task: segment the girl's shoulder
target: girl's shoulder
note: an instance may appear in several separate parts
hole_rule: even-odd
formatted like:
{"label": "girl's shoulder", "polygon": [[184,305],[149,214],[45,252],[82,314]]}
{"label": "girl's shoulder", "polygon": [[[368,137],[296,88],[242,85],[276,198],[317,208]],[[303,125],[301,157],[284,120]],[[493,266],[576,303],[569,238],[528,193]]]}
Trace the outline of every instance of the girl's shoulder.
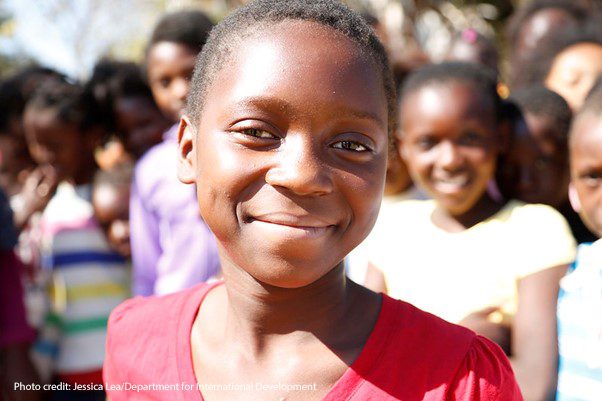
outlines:
{"label": "girl's shoulder", "polygon": [[[478,393],[485,400],[501,399],[520,400],[520,393],[516,384],[509,362],[499,347],[488,340],[463,327],[453,324],[402,301],[397,300],[384,296],[383,305],[388,311],[383,318],[387,320],[387,328],[386,343],[377,367],[372,367],[365,377],[380,388],[387,388],[390,395],[394,394],[400,399],[445,399],[446,395],[453,394],[460,400],[472,400]],[[430,398],[422,398],[428,393]]]}
{"label": "girl's shoulder", "polygon": [[152,332],[155,336],[158,331],[170,331],[172,323],[177,323],[192,308],[198,308],[202,298],[214,285],[203,283],[191,288],[168,295],[143,297],[137,296],[125,301],[113,310],[109,318],[109,335],[123,339],[129,337],[138,338],[143,324],[147,333],[151,328],[157,331]]}
{"label": "girl's shoulder", "polygon": [[530,225],[536,223],[547,223],[554,222],[557,224],[562,224],[568,226],[568,224],[560,212],[550,206],[542,204],[535,204],[527,203],[517,200],[509,200],[500,212],[500,215],[516,223],[521,223],[525,225]]}
{"label": "girl's shoulder", "polygon": [[[138,372],[136,374],[151,373],[138,370],[141,361],[159,366],[164,366],[169,363],[176,363],[178,349],[175,345],[183,339],[188,337],[199,306],[204,296],[215,285],[203,283],[189,289],[172,294],[162,296],[136,297],[126,301],[113,310],[109,318],[106,346],[105,367],[105,381],[112,382],[120,381],[141,382],[141,378],[128,377],[128,372]],[[166,372],[170,370],[166,366]]]}

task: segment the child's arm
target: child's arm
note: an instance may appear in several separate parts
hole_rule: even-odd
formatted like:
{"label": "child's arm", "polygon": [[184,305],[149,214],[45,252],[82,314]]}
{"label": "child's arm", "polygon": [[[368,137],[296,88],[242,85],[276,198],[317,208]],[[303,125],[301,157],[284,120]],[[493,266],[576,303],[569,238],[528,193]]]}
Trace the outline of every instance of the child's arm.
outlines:
{"label": "child's arm", "polygon": [[491,321],[490,315],[500,310],[500,307],[490,307],[474,312],[467,316],[458,323],[460,325],[466,327],[498,344],[507,355],[510,355],[511,345],[511,328],[508,324],[495,322]]}
{"label": "child's arm", "polygon": [[557,375],[557,358],[558,351],[557,340],[556,306],[559,287],[559,281],[566,272],[568,266],[564,265],[551,268],[526,276],[518,282],[518,307],[512,329],[512,346],[513,354],[511,361],[519,384],[526,401],[535,401],[553,399],[556,387]]}

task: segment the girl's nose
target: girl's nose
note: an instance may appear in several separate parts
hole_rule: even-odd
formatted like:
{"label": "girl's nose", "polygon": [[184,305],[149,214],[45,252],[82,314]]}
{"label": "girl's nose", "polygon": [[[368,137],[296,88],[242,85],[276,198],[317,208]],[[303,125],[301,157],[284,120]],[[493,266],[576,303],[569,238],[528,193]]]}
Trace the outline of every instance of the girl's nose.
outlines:
{"label": "girl's nose", "polygon": [[462,156],[460,150],[457,145],[452,142],[444,142],[440,144],[441,148],[438,157],[438,164],[443,168],[447,170],[454,170],[462,165]]}
{"label": "girl's nose", "polygon": [[276,163],[267,171],[265,179],[270,186],[285,188],[298,195],[305,196],[323,196],[333,191],[333,183],[329,168],[323,161],[319,151],[308,141],[289,135],[282,144],[280,151],[276,156]]}

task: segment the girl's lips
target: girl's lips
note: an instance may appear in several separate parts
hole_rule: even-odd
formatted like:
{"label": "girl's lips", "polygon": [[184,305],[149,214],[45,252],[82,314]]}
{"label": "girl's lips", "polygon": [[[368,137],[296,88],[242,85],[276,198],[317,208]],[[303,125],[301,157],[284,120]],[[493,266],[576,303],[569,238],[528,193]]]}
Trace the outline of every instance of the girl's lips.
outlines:
{"label": "girl's lips", "polygon": [[311,217],[303,217],[279,214],[274,215],[255,217],[251,218],[249,223],[263,231],[270,236],[272,234],[281,237],[300,239],[311,239],[320,237],[324,235],[334,228],[335,224],[328,224]]}
{"label": "girl's lips", "polygon": [[471,181],[469,177],[464,175],[458,177],[439,179],[441,178],[435,178],[433,181],[434,187],[438,192],[446,194],[453,194],[464,191],[469,185]]}

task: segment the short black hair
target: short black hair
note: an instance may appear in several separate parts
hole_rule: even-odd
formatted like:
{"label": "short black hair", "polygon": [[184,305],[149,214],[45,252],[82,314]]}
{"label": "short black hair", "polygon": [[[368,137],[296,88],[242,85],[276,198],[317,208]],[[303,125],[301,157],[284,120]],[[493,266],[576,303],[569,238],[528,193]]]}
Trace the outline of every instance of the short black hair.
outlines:
{"label": "short black hair", "polygon": [[224,65],[236,45],[251,32],[268,28],[273,24],[288,20],[308,21],[317,23],[341,33],[355,43],[363,55],[374,61],[381,74],[387,99],[389,123],[389,135],[393,132],[395,125],[395,88],[385,49],[376,36],[373,30],[363,18],[338,1],[334,0],[255,0],[236,10],[213,29],[208,40],[197,61],[188,98],[188,112],[193,124],[198,121],[204,105],[207,90],[216,74]]}
{"label": "short black hair", "polygon": [[494,73],[487,67],[475,63],[457,62],[445,62],[437,64],[433,64],[422,67],[410,74],[402,86],[400,96],[401,96],[400,105],[410,95],[425,87],[432,85],[444,85],[452,83],[466,83],[472,85],[480,93],[492,101],[494,117],[499,121],[502,117],[503,108],[501,99],[497,90],[497,79]]}
{"label": "short black hair", "polygon": [[198,10],[183,10],[164,15],[159,21],[154,29],[146,52],[153,46],[161,42],[170,42],[184,45],[199,53],[207,40],[209,33],[213,27],[213,23],[206,14]]}
{"label": "short black hair", "polygon": [[550,118],[557,130],[559,137],[553,139],[560,146],[566,147],[568,134],[573,115],[569,106],[563,97],[552,91],[542,85],[533,85],[521,89],[511,94],[510,101],[513,101],[521,110],[523,114],[528,114]]}
{"label": "short black hair", "polygon": [[543,83],[551,70],[555,58],[562,52],[570,47],[580,44],[590,43],[602,46],[602,28],[595,25],[593,20],[583,26],[569,28],[559,31],[550,36],[550,40],[545,43],[536,50],[531,58],[524,65],[522,71],[515,71],[516,78],[512,85],[516,88]]}
{"label": "short black hair", "polygon": [[39,89],[35,91],[26,106],[26,110],[33,110],[38,111],[51,110],[55,111],[57,118],[62,122],[68,124],[73,124],[83,133],[94,127],[104,127],[102,119],[104,117],[93,96],[84,86],[78,83],[72,83],[65,81],[47,81]]}
{"label": "short black hair", "polygon": [[19,71],[15,74],[0,81],[0,133],[5,134],[10,134],[10,124],[13,119],[21,119],[23,113],[27,102],[38,87],[48,80],[54,80],[63,81],[67,78],[58,72],[49,68],[40,66],[30,66]]}
{"label": "short black hair", "polygon": [[141,68],[137,63],[104,59],[98,62],[94,67],[91,78],[86,85],[87,89],[94,97],[103,116],[103,120],[108,131],[116,131],[115,122],[116,120],[114,111],[115,103],[118,99],[127,98],[143,98],[155,105],[151,90],[146,81]]}
{"label": "short black hair", "polygon": [[513,14],[508,23],[506,31],[509,43],[513,47],[516,45],[520,32],[526,23],[536,14],[541,11],[549,9],[558,9],[563,11],[570,16],[577,22],[584,22],[588,17],[590,10],[584,3],[573,0],[535,0],[520,8]]}

